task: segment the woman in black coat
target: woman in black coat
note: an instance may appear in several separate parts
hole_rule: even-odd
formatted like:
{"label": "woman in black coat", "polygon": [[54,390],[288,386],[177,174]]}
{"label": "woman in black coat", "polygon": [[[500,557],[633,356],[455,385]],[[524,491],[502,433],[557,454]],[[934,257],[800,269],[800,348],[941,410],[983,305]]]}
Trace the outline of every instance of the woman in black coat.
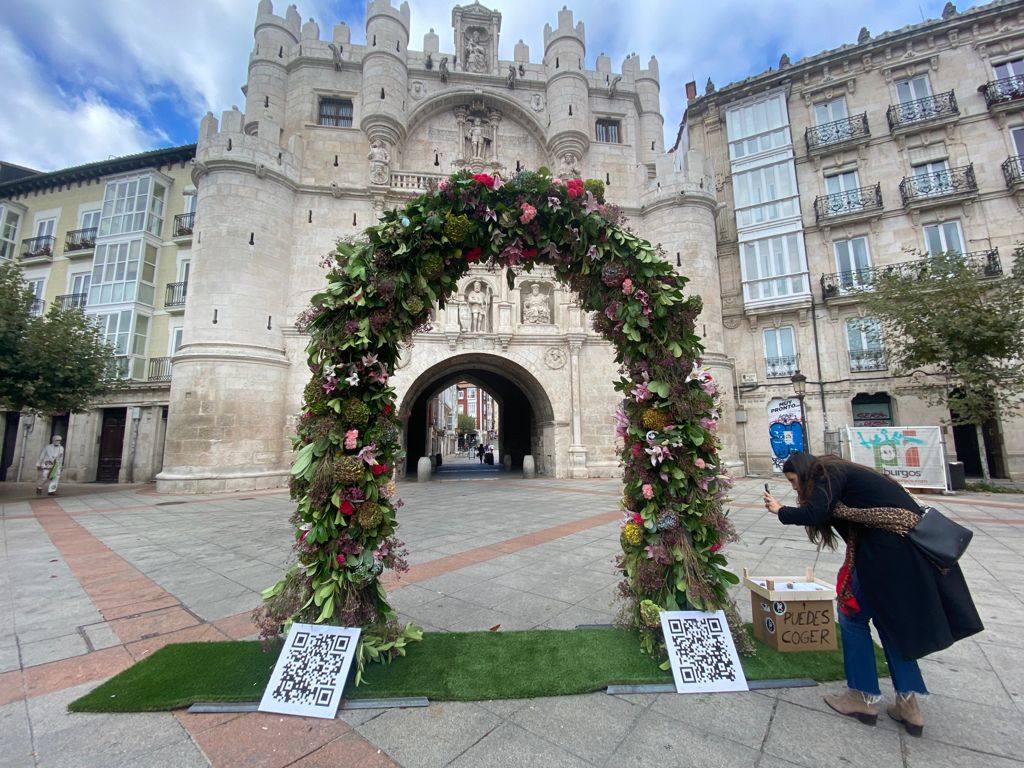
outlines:
{"label": "woman in black coat", "polygon": [[834,515],[837,504],[860,509],[887,507],[923,513],[918,504],[896,481],[869,468],[832,456],[815,457],[804,453],[794,453],[785,462],[782,470],[798,495],[799,507],[783,507],[769,492],[764,495],[765,506],[785,524],[806,526],[811,541],[834,549],[837,532],[848,544],[848,559],[840,573],[839,593],[840,625],[848,690],[840,696],[825,696],[826,703],[836,711],[872,725],[878,720],[874,705],[880,697],[869,621],[875,621],[897,695],[895,704],[887,709],[889,716],[903,724],[910,735],[921,736],[923,720],[915,694],[927,693],[916,659],[945,648],[984,629],[958,565],[941,572],[904,536],[840,519]]}

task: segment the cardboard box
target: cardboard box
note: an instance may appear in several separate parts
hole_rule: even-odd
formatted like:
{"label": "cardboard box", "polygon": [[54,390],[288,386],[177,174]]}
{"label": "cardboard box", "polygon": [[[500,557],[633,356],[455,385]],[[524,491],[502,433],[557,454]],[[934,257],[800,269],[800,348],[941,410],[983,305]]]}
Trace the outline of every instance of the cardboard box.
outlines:
{"label": "cardboard box", "polygon": [[743,583],[751,592],[752,619],[755,637],[779,652],[836,650],[838,646],[838,632],[833,604],[836,594],[834,587],[826,582],[814,578],[813,569],[809,568],[803,577],[786,576],[752,577],[743,569]]}

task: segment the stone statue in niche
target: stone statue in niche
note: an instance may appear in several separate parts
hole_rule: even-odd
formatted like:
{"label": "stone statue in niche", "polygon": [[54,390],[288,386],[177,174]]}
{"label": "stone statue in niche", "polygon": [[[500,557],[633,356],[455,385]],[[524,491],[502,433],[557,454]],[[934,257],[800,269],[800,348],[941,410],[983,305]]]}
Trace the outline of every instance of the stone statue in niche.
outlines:
{"label": "stone statue in niche", "polygon": [[379,139],[372,141],[368,158],[370,162],[370,182],[376,184],[387,184],[390,179],[390,154],[384,142]]}
{"label": "stone statue in niche", "polygon": [[517,73],[514,65],[509,65],[508,69],[507,80],[507,85],[509,89],[515,89],[515,82],[517,77]]}
{"label": "stone statue in niche", "polygon": [[441,58],[439,65],[439,71],[441,82],[445,84],[448,82],[449,70],[448,59],[447,55]]}
{"label": "stone statue in niche", "polygon": [[484,135],[482,124],[480,118],[474,119],[467,136],[470,146],[471,153],[470,156],[473,159],[484,159],[485,155],[486,147],[489,141]]}
{"label": "stone statue in niche", "polygon": [[485,73],[489,70],[487,59],[487,34],[482,28],[471,28],[468,32],[464,48],[464,69],[469,72],[480,73]]}
{"label": "stone statue in niche", "polygon": [[466,294],[466,299],[470,316],[470,332],[481,332],[485,333],[489,331],[490,299],[488,288],[478,280],[472,283]]}
{"label": "stone statue in niche", "polygon": [[570,151],[563,154],[561,161],[560,175],[563,177],[572,178],[578,177],[580,174],[578,167],[579,158],[575,153]]}
{"label": "stone statue in niche", "polygon": [[539,283],[533,283],[527,293],[523,294],[522,303],[522,323],[527,324],[551,324],[551,314],[550,295],[542,291]]}

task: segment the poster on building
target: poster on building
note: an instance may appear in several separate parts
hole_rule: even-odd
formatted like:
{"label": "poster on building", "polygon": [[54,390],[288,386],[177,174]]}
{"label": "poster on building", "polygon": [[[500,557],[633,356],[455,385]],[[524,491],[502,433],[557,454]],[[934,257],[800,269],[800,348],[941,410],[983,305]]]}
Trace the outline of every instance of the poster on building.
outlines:
{"label": "poster on building", "polygon": [[910,488],[947,489],[944,447],[940,427],[847,427],[851,461],[874,468]]}
{"label": "poster on building", "polygon": [[805,434],[801,416],[800,401],[796,398],[773,398],[768,404],[769,441],[772,453],[772,463],[774,472],[781,472],[783,464],[791,453],[805,451]]}

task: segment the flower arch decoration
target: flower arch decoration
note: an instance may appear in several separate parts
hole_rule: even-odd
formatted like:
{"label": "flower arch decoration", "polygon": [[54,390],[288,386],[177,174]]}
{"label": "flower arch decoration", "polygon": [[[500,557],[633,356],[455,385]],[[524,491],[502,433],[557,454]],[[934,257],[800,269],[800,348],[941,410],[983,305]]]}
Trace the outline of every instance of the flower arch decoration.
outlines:
{"label": "flower arch decoration", "polygon": [[727,589],[738,581],[718,549],[735,536],[724,507],[731,480],[723,470],[716,433],[719,406],[714,382],[701,362],[702,346],[694,328],[702,300],[682,294],[687,279],[677,274],[652,245],[626,228],[617,207],[605,203],[601,181],[552,178],[545,170],[519,173],[506,182],[486,174],[457,173],[402,208],[389,212],[359,240],[340,243],[328,259],[327,284],[298,322],[309,333],[308,362],[312,377],[304,392],[304,410],[299,419],[291,477],[297,561],[280,581],[267,591],[255,617],[265,636],[276,634],[293,620],[363,627],[359,663],[393,658],[422,633],[412,625],[400,629],[380,577],[385,570],[405,570],[404,547],[395,537],[399,507],[393,473],[403,457],[393,388],[387,383],[399,360],[401,343],[429,324],[431,305],[441,306],[473,263],[506,268],[510,286],[516,274],[545,262],[577,294],[584,310],[594,313],[593,328],[614,345],[620,376],[614,385],[624,396],[615,418],[624,468],[619,595],[623,600],[620,622],[638,631],[643,649],[655,655],[660,648],[659,609],[726,609],[741,649],[747,645]]}

